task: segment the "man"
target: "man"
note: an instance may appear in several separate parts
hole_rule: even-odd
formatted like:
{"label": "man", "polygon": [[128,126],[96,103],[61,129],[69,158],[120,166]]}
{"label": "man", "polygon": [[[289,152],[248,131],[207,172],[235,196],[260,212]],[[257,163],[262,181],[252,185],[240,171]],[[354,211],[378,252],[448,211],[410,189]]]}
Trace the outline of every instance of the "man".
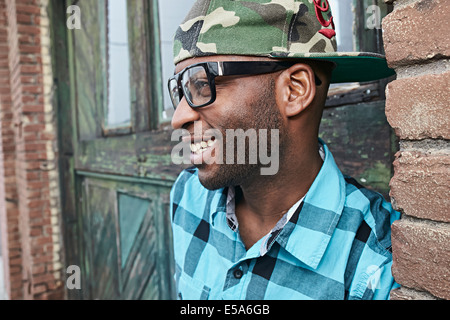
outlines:
{"label": "man", "polygon": [[[362,53],[336,53],[335,34],[331,11],[326,0],[264,0],[258,1],[198,0],[175,35],[175,75],[168,84],[175,111],[172,122],[173,129],[184,129],[188,135],[182,139],[192,147],[191,160],[196,166],[181,173],[171,191],[171,207],[178,299],[388,299],[390,290],[396,285],[391,274],[392,257],[389,225],[400,216],[378,193],[367,190],[339,171],[327,146],[318,137],[319,125],[330,82],[367,81],[393,75],[382,56]],[[278,134],[278,144],[266,143],[268,153],[277,154],[278,171],[267,175],[260,170],[268,164],[259,160],[255,163],[241,162],[223,160],[234,150],[224,147],[230,142],[228,129],[256,130],[259,139]],[[220,139],[210,134],[211,129],[220,133]],[[256,151],[247,143],[246,150],[249,154]],[[237,160],[236,154],[229,158]]]}

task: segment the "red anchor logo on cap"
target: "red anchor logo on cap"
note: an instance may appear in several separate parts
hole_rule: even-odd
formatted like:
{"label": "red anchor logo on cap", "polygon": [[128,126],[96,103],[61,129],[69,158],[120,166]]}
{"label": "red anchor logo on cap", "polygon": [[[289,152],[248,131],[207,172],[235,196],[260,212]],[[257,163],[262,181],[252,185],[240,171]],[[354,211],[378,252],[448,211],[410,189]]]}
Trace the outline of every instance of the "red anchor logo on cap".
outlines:
{"label": "red anchor logo on cap", "polygon": [[325,20],[323,16],[323,13],[328,11],[330,7],[328,1],[329,0],[313,0],[315,7],[315,9],[316,15],[320,23],[323,27],[329,27],[331,23],[331,25],[333,29],[323,29],[319,30],[319,33],[323,34],[325,36],[330,39],[334,36],[336,35],[335,28],[332,15],[329,19],[330,20]]}

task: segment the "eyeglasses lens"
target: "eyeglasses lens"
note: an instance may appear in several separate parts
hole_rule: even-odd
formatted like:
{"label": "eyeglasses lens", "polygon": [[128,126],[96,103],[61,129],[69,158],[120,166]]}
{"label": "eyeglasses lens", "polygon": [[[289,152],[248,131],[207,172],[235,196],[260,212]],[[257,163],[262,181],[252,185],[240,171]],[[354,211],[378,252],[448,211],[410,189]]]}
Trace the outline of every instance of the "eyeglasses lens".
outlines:
{"label": "eyeglasses lens", "polygon": [[169,91],[171,100],[174,107],[175,108],[177,107],[180,101],[180,97],[178,89],[177,81],[175,79],[171,79],[169,83]]}
{"label": "eyeglasses lens", "polygon": [[207,103],[211,100],[211,89],[209,83],[207,74],[203,66],[197,66],[190,69],[186,70],[182,77],[182,83],[183,91],[186,96],[186,99],[194,106],[199,106],[203,105]]}

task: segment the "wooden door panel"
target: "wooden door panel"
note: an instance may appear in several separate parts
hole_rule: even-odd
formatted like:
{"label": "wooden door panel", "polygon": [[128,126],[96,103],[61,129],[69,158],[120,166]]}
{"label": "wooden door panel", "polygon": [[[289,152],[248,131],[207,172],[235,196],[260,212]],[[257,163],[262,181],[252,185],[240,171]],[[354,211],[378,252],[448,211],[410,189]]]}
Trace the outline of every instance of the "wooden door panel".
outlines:
{"label": "wooden door panel", "polygon": [[85,251],[85,270],[81,274],[86,274],[91,298],[113,299],[119,296],[118,279],[116,276],[118,272],[117,259],[118,250],[116,241],[117,237],[116,228],[116,209],[115,205],[116,201],[115,193],[111,189],[96,185],[87,179],[84,183],[83,201],[85,204],[85,209],[82,215],[82,221],[83,239]]}
{"label": "wooden door panel", "polygon": [[[151,212],[151,200],[134,196],[124,193],[118,192],[118,207],[120,239],[121,265],[122,271],[127,264],[129,266],[133,261],[140,247],[141,239],[138,239],[138,235],[144,234],[146,229],[151,230],[155,228],[153,216]],[[153,232],[149,234],[149,242],[154,242],[154,237]]]}
{"label": "wooden door panel", "polygon": [[89,287],[90,299],[155,299],[170,298],[173,285],[171,279],[171,249],[168,245],[170,237],[166,222],[169,189],[156,185],[117,181],[111,176],[106,179],[84,176],[82,184],[83,196],[81,200],[84,204],[81,215],[83,234],[84,259],[85,263],[82,273],[86,276],[85,282]]}
{"label": "wooden door panel", "polygon": [[73,57],[74,81],[73,83],[76,95],[76,117],[78,140],[91,140],[101,136],[101,125],[103,122],[102,108],[104,104],[105,93],[104,83],[105,73],[102,67],[102,52],[101,48],[102,36],[105,32],[103,17],[100,8],[100,3],[105,1],[89,1],[79,1],[77,4],[83,14],[82,25],[80,30],[72,33],[73,49]]}

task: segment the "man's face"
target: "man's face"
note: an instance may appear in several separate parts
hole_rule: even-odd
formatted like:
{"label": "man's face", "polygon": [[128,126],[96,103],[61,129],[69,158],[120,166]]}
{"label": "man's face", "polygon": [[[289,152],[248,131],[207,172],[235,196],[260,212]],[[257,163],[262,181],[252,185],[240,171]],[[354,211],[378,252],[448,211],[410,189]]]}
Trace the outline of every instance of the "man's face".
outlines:
{"label": "man's face", "polygon": [[[249,152],[259,152],[252,144],[250,148],[248,138],[245,144],[245,164],[237,164],[237,142],[234,148],[233,162],[227,161],[227,153],[230,160],[229,151],[226,146],[227,140],[227,129],[241,129],[246,132],[251,129],[256,131],[258,140],[267,138],[267,145],[270,150],[270,135],[271,129],[278,129],[280,138],[279,144],[280,152],[283,146],[282,142],[284,138],[283,129],[283,119],[276,104],[275,93],[275,86],[272,75],[264,75],[252,76],[216,77],[216,99],[214,103],[201,108],[191,108],[183,97],[177,108],[172,120],[173,129],[187,129],[191,135],[182,140],[195,145],[199,143],[208,147],[202,148],[201,152],[194,147],[191,156],[191,161],[198,168],[200,182],[207,188],[211,190],[229,186],[234,186],[249,183],[260,174],[261,163],[249,163]],[[196,63],[210,61],[243,61],[251,58],[223,56],[217,56],[198,59],[189,59],[179,64],[176,69],[177,73],[186,67]],[[259,129],[267,129],[268,135],[263,137],[259,136]],[[217,130],[220,134],[213,137],[210,132]],[[198,83],[190,83],[187,85],[201,85],[201,78]],[[229,139],[234,139],[234,136],[229,135]],[[218,152],[220,145],[222,152]]]}

